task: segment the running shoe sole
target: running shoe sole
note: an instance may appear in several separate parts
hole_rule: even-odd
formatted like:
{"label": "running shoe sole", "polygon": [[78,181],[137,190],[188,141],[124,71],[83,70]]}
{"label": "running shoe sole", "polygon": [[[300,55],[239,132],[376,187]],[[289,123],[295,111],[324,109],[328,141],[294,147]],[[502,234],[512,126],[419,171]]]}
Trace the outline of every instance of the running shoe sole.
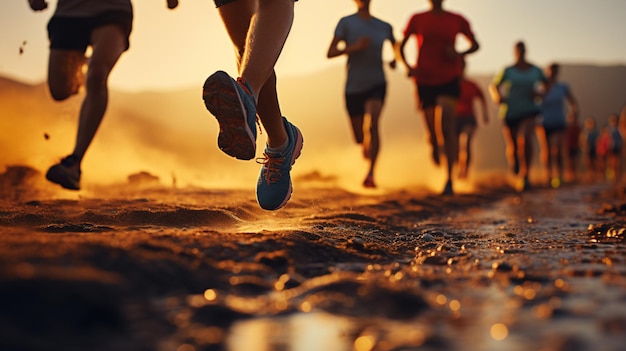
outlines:
{"label": "running shoe sole", "polygon": [[222,71],[218,71],[210,76],[206,81],[203,88],[203,99],[206,107],[209,112],[214,115],[218,122],[220,129],[218,136],[218,147],[225,153],[235,158],[243,160],[250,160],[254,158],[256,153],[256,141],[253,132],[250,128],[247,119],[246,112],[236,81],[231,78],[228,74]]}

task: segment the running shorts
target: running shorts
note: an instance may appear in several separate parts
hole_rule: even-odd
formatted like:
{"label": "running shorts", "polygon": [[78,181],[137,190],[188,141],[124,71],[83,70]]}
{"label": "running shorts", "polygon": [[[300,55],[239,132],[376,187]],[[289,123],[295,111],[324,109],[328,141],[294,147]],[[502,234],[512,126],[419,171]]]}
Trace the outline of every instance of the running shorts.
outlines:
{"label": "running shorts", "polygon": [[346,108],[348,112],[349,116],[363,116],[365,113],[365,104],[367,100],[374,99],[380,100],[384,103],[385,98],[386,94],[386,84],[382,84],[360,93],[346,93],[345,96]]}
{"label": "running shorts", "polygon": [[461,94],[460,81],[459,77],[447,83],[439,85],[421,85],[417,82],[417,91],[420,103],[420,107],[423,109],[434,107],[437,105],[437,99],[441,96],[445,96],[455,98],[459,98]]}
{"label": "running shorts", "polygon": [[91,34],[94,29],[100,27],[113,24],[119,26],[126,38],[126,51],[129,47],[129,37],[132,30],[132,25],[133,17],[132,13],[121,11],[109,11],[93,17],[77,18],[79,17],[52,17],[47,26],[51,49],[76,50],[84,52],[91,43]]}
{"label": "running shorts", "polygon": [[[216,8],[218,8],[223,5],[236,1],[237,0],[214,0],[214,1]],[[297,1],[299,0],[295,0],[293,1]]]}

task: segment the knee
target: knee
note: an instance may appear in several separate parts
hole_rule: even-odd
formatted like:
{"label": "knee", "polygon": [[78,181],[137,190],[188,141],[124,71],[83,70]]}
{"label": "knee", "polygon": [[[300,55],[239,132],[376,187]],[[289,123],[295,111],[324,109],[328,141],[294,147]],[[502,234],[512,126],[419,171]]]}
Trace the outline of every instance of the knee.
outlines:
{"label": "knee", "polygon": [[49,89],[51,97],[56,101],[63,101],[70,97],[72,93],[70,89],[51,86],[50,85]]}
{"label": "knee", "polygon": [[92,92],[96,91],[105,90],[107,86],[107,82],[110,71],[106,69],[100,68],[90,68],[87,74],[86,82],[86,86],[87,90]]}
{"label": "knee", "polygon": [[49,78],[48,86],[51,97],[56,101],[61,101],[65,100],[78,92],[79,85],[74,82],[67,80],[60,81],[56,80],[50,80]]}

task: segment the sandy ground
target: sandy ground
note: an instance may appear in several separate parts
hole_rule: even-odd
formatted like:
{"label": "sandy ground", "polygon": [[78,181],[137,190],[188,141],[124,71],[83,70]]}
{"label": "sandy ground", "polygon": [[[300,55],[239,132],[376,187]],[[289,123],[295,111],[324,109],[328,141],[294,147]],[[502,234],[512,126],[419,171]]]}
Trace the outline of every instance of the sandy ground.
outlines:
{"label": "sandy ground", "polygon": [[278,213],[259,210],[250,191],[186,189],[141,189],[120,188],[89,192],[63,199],[17,187],[4,190],[0,207],[0,350],[137,350],[174,351],[225,350],[458,350],[617,351],[626,348],[626,245],[623,238],[626,225],[626,197],[621,186],[598,184],[565,186],[557,190],[537,189],[521,194],[506,188],[485,188],[469,194],[445,197],[409,191],[386,194],[359,195],[335,188],[297,188],[289,205]]}

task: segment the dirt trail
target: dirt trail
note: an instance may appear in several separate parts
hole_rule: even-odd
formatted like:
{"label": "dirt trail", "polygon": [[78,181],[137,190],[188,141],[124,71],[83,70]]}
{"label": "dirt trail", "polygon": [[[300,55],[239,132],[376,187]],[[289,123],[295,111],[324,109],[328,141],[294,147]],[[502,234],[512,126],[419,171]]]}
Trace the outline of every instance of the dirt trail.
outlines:
{"label": "dirt trail", "polygon": [[261,212],[245,191],[155,190],[70,200],[4,200],[0,205],[0,328],[7,332],[0,339],[1,350],[155,350],[159,351],[224,350],[568,350],[623,350],[626,319],[625,209],[623,193],[598,185],[564,187],[557,190],[541,189],[519,194],[506,190],[486,190],[479,195],[435,196],[404,192],[379,196],[362,196],[335,189],[300,190],[286,209],[275,213]]}

